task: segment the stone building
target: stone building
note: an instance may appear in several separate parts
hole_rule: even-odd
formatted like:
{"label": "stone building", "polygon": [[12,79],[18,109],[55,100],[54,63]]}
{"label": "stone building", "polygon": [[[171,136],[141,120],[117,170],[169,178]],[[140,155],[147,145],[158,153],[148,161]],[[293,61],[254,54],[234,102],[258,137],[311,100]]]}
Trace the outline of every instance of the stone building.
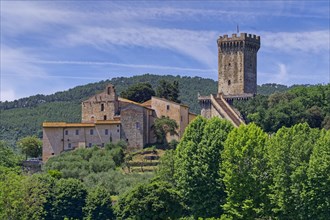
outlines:
{"label": "stone building", "polygon": [[217,41],[218,47],[218,94],[212,94],[208,96],[199,96],[198,99],[202,109],[200,114],[208,119],[215,116],[227,119],[232,122],[233,125],[237,127],[245,121],[240,117],[240,113],[231,106],[232,101],[236,99],[247,99],[254,96],[257,91],[257,53],[260,47],[260,37],[255,35],[241,33],[239,37],[234,33],[231,38],[228,35],[220,36]]}
{"label": "stone building", "polygon": [[152,129],[155,119],[165,116],[175,120],[178,126],[177,135],[168,135],[165,139],[169,142],[172,140],[179,140],[183,134],[186,127],[197,115],[189,112],[189,107],[185,105],[180,104],[161,98],[153,97],[148,101],[142,104],[118,97],[113,85],[109,84],[106,88],[104,92],[97,94],[82,102],[82,119],[81,123],[52,122],[43,122],[43,161],[47,161],[51,156],[60,154],[62,152],[79,148],[89,147],[96,145],[101,147],[110,142],[118,142],[120,139],[126,141],[130,150],[142,149],[147,144],[151,144],[156,142],[155,136]]}

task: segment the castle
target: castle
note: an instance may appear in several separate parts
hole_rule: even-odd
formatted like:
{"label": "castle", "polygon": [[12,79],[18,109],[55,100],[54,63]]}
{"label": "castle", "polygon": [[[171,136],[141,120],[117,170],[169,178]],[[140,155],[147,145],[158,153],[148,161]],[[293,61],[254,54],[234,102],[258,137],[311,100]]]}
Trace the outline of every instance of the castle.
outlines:
{"label": "castle", "polygon": [[243,123],[244,125],[244,121],[241,117],[239,112],[230,105],[235,100],[247,99],[254,96],[257,92],[257,53],[260,47],[260,37],[255,35],[241,33],[239,37],[234,33],[231,38],[226,35],[222,36],[217,40],[218,48],[218,95],[211,94],[208,96],[199,96],[198,98],[201,108],[201,115],[207,118],[216,117],[224,118],[232,122],[232,124],[236,127]]}
{"label": "castle", "polygon": [[[81,123],[51,122],[43,122],[43,162],[47,161],[49,158],[62,152],[80,148],[91,147],[95,145],[103,147],[110,142],[116,143],[120,140],[126,141],[130,150],[142,149],[147,144],[155,143],[156,139],[152,129],[156,119],[165,116],[175,120],[178,126],[177,134],[173,135],[167,135],[166,139],[169,143],[172,140],[180,140],[186,127],[197,116],[190,112],[188,106],[176,103],[162,98],[154,97],[144,103],[137,103],[117,96],[114,85],[109,84],[103,92],[95,95],[82,102],[82,118]],[[256,95],[257,83],[257,52],[260,47],[260,37],[244,33],[241,33],[239,37],[234,33],[231,38],[228,35],[220,36],[217,42],[218,46],[218,95],[211,94],[208,96],[198,96],[198,100],[202,108],[201,115],[207,118],[216,117],[220,117],[231,121],[233,125],[237,127],[244,122],[238,111],[231,106],[232,101],[236,99],[247,99]]]}
{"label": "castle", "polygon": [[141,149],[147,144],[155,143],[156,139],[153,130],[155,119],[163,116],[167,116],[176,121],[178,127],[177,134],[172,135],[168,134],[166,138],[167,142],[174,140],[179,140],[183,134],[186,126],[197,116],[189,111],[189,107],[185,105],[176,103],[162,98],[153,97],[148,101],[144,103],[137,103],[117,96],[114,85],[109,84],[103,92],[95,95],[82,102],[82,116],[81,123],[51,122],[43,122],[43,161],[47,161],[51,157],[60,153],[78,148],[82,148],[91,147],[95,145],[103,147],[110,142],[116,143],[120,140],[127,141],[128,149],[133,150]]}

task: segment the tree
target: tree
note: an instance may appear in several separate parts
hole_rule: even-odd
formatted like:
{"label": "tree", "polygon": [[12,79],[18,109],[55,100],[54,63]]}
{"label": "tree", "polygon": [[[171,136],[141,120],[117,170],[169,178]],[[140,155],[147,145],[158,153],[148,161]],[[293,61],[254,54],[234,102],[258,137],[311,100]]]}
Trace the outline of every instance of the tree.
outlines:
{"label": "tree", "polygon": [[103,187],[98,186],[95,188],[90,190],[89,192],[86,200],[86,204],[84,208],[85,217],[90,220],[98,220],[115,219],[115,218],[112,207],[112,203],[110,195],[107,190]]}
{"label": "tree", "polygon": [[155,96],[155,92],[152,87],[150,83],[138,83],[131,86],[125,90],[121,92],[121,97],[137,102],[142,103],[151,99],[152,96]]}
{"label": "tree", "polygon": [[52,211],[54,219],[62,219],[66,218],[81,219],[83,215],[83,207],[85,206],[85,202],[87,194],[85,187],[81,181],[76,179],[68,178],[70,179],[61,179],[56,182],[54,188],[54,196],[53,207]]}
{"label": "tree", "polygon": [[26,137],[21,139],[18,143],[19,148],[21,149],[22,153],[26,155],[26,157],[37,157],[41,156],[42,152],[42,141],[35,136],[28,136]]}
{"label": "tree", "polygon": [[303,219],[310,214],[308,214],[308,209],[306,209],[306,198],[303,194],[304,189],[308,182],[307,172],[310,161],[310,157],[314,146],[320,136],[320,131],[317,129],[311,129],[306,122],[303,124],[298,124],[290,128],[283,127],[271,138],[268,144],[268,162],[271,178],[269,198],[271,199],[272,206],[272,210],[275,216],[281,219]]}
{"label": "tree", "polygon": [[227,138],[228,133],[233,129],[232,125],[227,121],[215,117],[209,120],[207,120],[199,116],[188,126],[181,141],[176,150],[175,169],[175,173],[174,177],[177,187],[182,195],[185,203],[189,208],[190,214],[196,217],[220,217],[222,210],[220,206],[223,204],[225,196],[223,186],[219,172],[221,165],[221,159],[220,155],[223,149],[224,142]]}
{"label": "tree", "polygon": [[171,119],[168,117],[162,116],[161,118],[157,118],[154,123],[153,128],[153,130],[157,139],[158,143],[164,144],[166,139],[166,136],[168,133],[172,135],[177,134],[176,128],[177,130],[178,126],[175,120]]}
{"label": "tree", "polygon": [[158,86],[156,91],[157,97],[164,98],[171,101],[179,103],[182,102],[178,99],[180,91],[179,90],[179,84],[176,80],[171,83],[168,81],[164,80],[160,80],[159,82],[159,86]]}
{"label": "tree", "polygon": [[174,185],[175,183],[174,175],[175,171],[174,165],[175,163],[175,151],[173,150],[167,150],[160,160],[160,164],[158,166],[157,173],[157,177],[162,181],[164,181],[170,183]]}
{"label": "tree", "polygon": [[308,216],[305,216],[311,219],[317,219],[324,220],[329,219],[330,213],[330,197],[327,195],[330,195],[330,179],[329,175],[330,171],[330,131],[322,131],[321,137],[318,140],[315,145],[309,162],[309,166],[307,170],[308,181],[308,185],[305,185],[306,189],[305,196],[306,205],[305,209],[308,210]]}
{"label": "tree", "polygon": [[182,216],[184,211],[184,207],[181,201],[182,199],[178,193],[173,187],[172,185],[166,182],[154,182],[138,186],[132,190],[121,196],[116,206],[116,211],[117,219],[138,219],[142,220],[155,219],[177,219]]}
{"label": "tree", "polygon": [[19,165],[19,164],[22,160],[21,156],[16,154],[15,153],[11,148],[9,148],[8,144],[5,142],[0,140],[0,166],[9,167],[15,167]]}
{"label": "tree", "polygon": [[269,207],[267,186],[269,181],[266,156],[266,144],[268,137],[262,130],[254,124],[250,124],[246,126],[242,125],[238,128],[236,128],[228,135],[222,155],[222,168],[220,171],[223,175],[223,182],[224,182],[227,195],[226,202],[223,207],[226,213],[234,219],[262,219],[267,217]]}
{"label": "tree", "polygon": [[23,181],[26,177],[11,171],[4,173],[0,176],[0,219],[12,219],[10,220],[19,219],[23,219],[27,217],[25,213],[26,209],[24,198],[24,194]]}

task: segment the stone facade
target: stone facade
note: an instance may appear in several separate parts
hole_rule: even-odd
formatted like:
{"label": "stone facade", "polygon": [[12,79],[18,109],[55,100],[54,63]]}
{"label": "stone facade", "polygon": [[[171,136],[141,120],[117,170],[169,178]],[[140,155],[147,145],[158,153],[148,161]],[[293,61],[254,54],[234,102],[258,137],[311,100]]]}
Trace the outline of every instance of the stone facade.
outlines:
{"label": "stone facade", "polygon": [[236,127],[244,123],[244,122],[237,110],[233,108],[230,104],[234,100],[247,99],[254,96],[257,92],[257,53],[260,47],[260,37],[255,35],[241,33],[239,37],[234,33],[231,38],[228,35],[220,36],[217,41],[218,47],[218,94],[216,95],[211,94],[210,96],[199,96],[198,98],[201,108],[201,115],[207,118],[216,117],[224,118],[230,121]]}
{"label": "stone facade", "polygon": [[218,45],[218,93],[221,93],[225,95],[249,94],[256,94],[257,90],[257,53],[260,47],[260,37],[258,36],[244,33],[240,33],[240,37],[233,33],[232,37],[228,37],[228,35],[221,36],[217,41]]}
{"label": "stone facade", "polygon": [[101,147],[110,142],[117,142],[120,140],[126,141],[130,150],[136,150],[141,149],[147,144],[155,143],[156,139],[153,133],[153,127],[154,121],[162,116],[167,116],[176,121],[179,127],[176,135],[167,137],[168,142],[174,139],[179,140],[182,136],[186,127],[197,115],[189,112],[189,107],[185,105],[180,104],[152,96],[151,100],[141,104],[123,98],[117,97],[114,86],[110,84],[106,88],[104,92],[97,94],[82,102],[82,123],[48,122],[43,123],[43,161],[47,161],[51,156],[60,154],[61,152],[81,148],[90,147],[96,145]]}
{"label": "stone facade", "polygon": [[64,151],[72,150],[78,148],[92,147],[93,145],[97,145],[103,147],[106,143],[113,142],[115,143],[119,141],[121,136],[120,121],[97,121],[94,123],[83,123],[47,122],[43,123],[43,161],[47,161],[49,157],[53,155],[57,155]]}

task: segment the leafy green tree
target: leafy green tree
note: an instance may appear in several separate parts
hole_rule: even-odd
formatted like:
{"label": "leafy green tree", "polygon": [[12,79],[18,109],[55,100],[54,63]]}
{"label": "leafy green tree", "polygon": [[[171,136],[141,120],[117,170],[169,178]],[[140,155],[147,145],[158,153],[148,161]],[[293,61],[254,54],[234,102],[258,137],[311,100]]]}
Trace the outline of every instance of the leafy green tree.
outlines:
{"label": "leafy green tree", "polygon": [[159,83],[159,85],[156,90],[157,97],[164,98],[171,101],[179,103],[182,102],[178,99],[180,91],[179,88],[179,82],[177,81],[173,81],[173,83],[170,82],[165,80],[160,80]]}
{"label": "leafy green tree", "polygon": [[151,99],[152,96],[155,96],[155,92],[152,87],[150,83],[138,83],[131,86],[125,90],[121,92],[121,97],[137,102],[142,103]]}
{"label": "leafy green tree", "polygon": [[177,130],[178,126],[175,120],[171,119],[167,116],[162,116],[161,118],[157,118],[154,123],[153,128],[153,130],[157,139],[158,143],[164,144],[166,139],[166,136],[168,133],[172,135],[177,134],[176,128]]}
{"label": "leafy green tree", "polygon": [[330,171],[330,131],[323,131],[321,136],[315,145],[309,162],[309,166],[307,170],[308,181],[308,185],[306,186],[305,201],[305,209],[308,210],[308,214],[304,217],[311,219],[317,219],[324,220],[329,219],[330,213],[330,179],[329,175]]}
{"label": "leafy green tree", "polygon": [[266,156],[266,144],[268,137],[259,127],[254,124],[250,124],[246,126],[242,125],[238,128],[236,128],[228,135],[222,155],[222,169],[219,171],[224,175],[223,179],[225,186],[227,195],[226,202],[223,207],[226,213],[234,219],[262,219],[268,217],[269,202],[267,197],[268,193],[267,188],[269,181]]}
{"label": "leafy green tree", "polygon": [[157,176],[161,181],[165,181],[174,185],[175,183],[174,175],[175,171],[175,166],[174,168],[175,160],[175,151],[173,150],[167,150],[160,160],[160,164],[158,165]]}
{"label": "leafy green tree", "polygon": [[0,219],[8,219],[13,220],[26,218],[26,207],[24,197],[24,192],[23,181],[26,177],[11,171],[7,172],[1,172],[2,174],[0,177]]}
{"label": "leafy green tree", "polygon": [[84,210],[85,215],[86,219],[93,220],[100,220],[115,219],[115,218],[112,207],[112,203],[110,195],[107,190],[103,187],[98,186],[95,188],[91,189],[88,193],[87,199],[86,200],[86,204],[83,210]]}
{"label": "leafy green tree", "polygon": [[305,205],[306,204],[305,197],[303,194],[305,186],[308,184],[308,180],[307,171],[309,166],[311,153],[312,153],[314,144],[316,143],[320,136],[320,131],[317,129],[311,129],[306,122],[303,124],[298,124],[290,128],[281,128],[270,140],[268,146],[268,164],[272,181],[269,186],[270,190],[269,196],[272,204],[272,210],[275,216],[281,219],[304,219],[308,214],[308,210]]}
{"label": "leafy green tree", "polygon": [[37,157],[41,156],[42,152],[42,141],[35,136],[27,136],[29,137],[22,138],[18,143],[18,147],[21,149],[22,153],[26,155],[26,157]]}
{"label": "leafy green tree", "polygon": [[160,219],[177,219],[182,216],[184,211],[184,207],[181,201],[182,199],[178,193],[173,187],[172,185],[166,182],[153,182],[151,183],[137,186],[137,187],[125,194],[120,198],[116,206],[116,211],[117,219],[135,219],[139,220]]}
{"label": "leafy green tree", "polygon": [[19,165],[19,164],[23,159],[20,155],[16,154],[8,145],[5,141],[1,141],[0,139],[0,166],[9,167],[15,167]]}
{"label": "leafy green tree", "polygon": [[176,150],[175,171],[175,177],[177,187],[182,195],[187,206],[189,207],[190,213],[196,217],[220,217],[222,210],[220,206],[224,203],[225,194],[224,189],[219,172],[221,168],[221,159],[220,155],[223,149],[224,143],[227,138],[228,133],[232,130],[232,126],[228,121],[219,119],[217,117],[207,120],[199,116],[188,126],[180,143]]}
{"label": "leafy green tree", "polygon": [[81,181],[76,179],[68,178],[70,179],[61,179],[56,181],[54,189],[54,197],[52,213],[53,213],[54,219],[63,219],[65,218],[82,219],[83,215],[83,208],[86,202],[87,191],[85,187]]}

